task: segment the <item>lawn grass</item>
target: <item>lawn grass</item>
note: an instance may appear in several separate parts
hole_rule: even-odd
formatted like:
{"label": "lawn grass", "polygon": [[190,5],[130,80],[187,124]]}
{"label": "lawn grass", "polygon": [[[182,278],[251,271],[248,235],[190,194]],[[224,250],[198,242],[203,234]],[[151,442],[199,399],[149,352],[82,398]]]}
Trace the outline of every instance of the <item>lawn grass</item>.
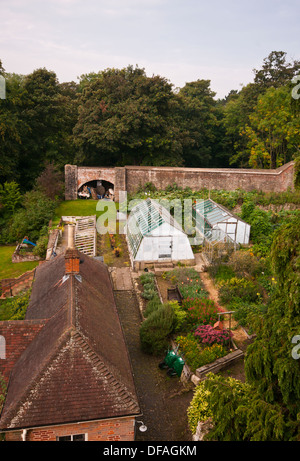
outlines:
{"label": "lawn grass", "polygon": [[62,216],[89,216],[97,214],[96,210],[97,200],[72,200],[68,201],[62,201],[55,211],[55,215],[53,220],[53,224],[57,224]]}
{"label": "lawn grass", "polygon": [[15,249],[15,246],[0,246],[0,279],[9,278],[14,278],[19,276],[26,272],[35,268],[39,263],[38,261],[23,262],[17,263],[12,263],[12,255]]}
{"label": "lawn grass", "polygon": [[[96,215],[98,219],[102,213],[105,213],[105,218],[114,220],[116,214],[115,210],[118,209],[118,203],[102,200],[101,201],[95,200],[79,200],[67,201],[61,202],[55,211],[55,214],[53,220],[53,226],[55,226],[59,223],[61,216],[85,216]],[[30,262],[12,263],[11,258],[16,246],[0,246],[0,280],[4,278],[15,278],[34,268],[39,264],[38,261]],[[98,203],[98,211],[96,208]]]}
{"label": "lawn grass", "polygon": [[[89,216],[96,215],[98,219],[98,217],[105,211],[105,207],[109,207],[113,208],[115,203],[116,209],[118,209],[118,204],[113,202],[102,200],[94,200],[90,199],[86,200],[78,199],[79,200],[62,201],[56,209],[53,221],[53,224],[56,225],[59,223],[61,216]],[[96,209],[98,203],[98,210]],[[109,215],[111,212],[109,210]]]}

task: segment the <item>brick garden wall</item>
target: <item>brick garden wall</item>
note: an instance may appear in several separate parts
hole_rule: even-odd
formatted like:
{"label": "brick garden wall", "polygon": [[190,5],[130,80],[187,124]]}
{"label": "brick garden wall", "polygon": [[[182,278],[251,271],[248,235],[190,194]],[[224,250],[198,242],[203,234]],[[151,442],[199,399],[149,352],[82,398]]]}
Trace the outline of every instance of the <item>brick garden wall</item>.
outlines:
{"label": "brick garden wall", "polygon": [[[104,420],[90,422],[47,427],[42,428],[28,429],[26,437],[26,441],[56,441],[57,437],[79,434],[87,434],[87,441],[133,441],[135,432],[134,427],[134,418],[132,417],[125,418]],[[13,431],[11,432],[7,432],[5,437],[6,441],[17,441],[21,440],[21,431]]]}
{"label": "brick garden wall", "polygon": [[25,290],[29,289],[32,285],[35,273],[35,269],[32,270],[27,272],[16,278],[13,278],[3,279],[0,281],[2,294],[3,297],[8,297],[15,296]]}
{"label": "brick garden wall", "polygon": [[239,188],[248,191],[255,190],[261,190],[267,192],[278,192],[285,191],[289,188],[293,189],[294,164],[292,162],[275,170],[230,169],[204,169],[186,168],[132,167],[125,167],[126,171],[126,184],[128,193],[133,193],[139,186],[151,181],[155,185],[157,189],[165,189],[166,187],[175,183],[182,188],[189,187],[193,190],[199,190],[203,188],[210,189],[215,189],[234,190]]}
{"label": "brick garden wall", "polygon": [[115,195],[117,202],[119,197],[119,191],[126,191],[133,194],[141,185],[151,181],[158,189],[165,189],[166,187],[175,183],[182,188],[189,187],[193,190],[199,190],[203,188],[214,189],[234,190],[239,188],[248,191],[256,189],[266,192],[280,192],[294,188],[294,162],[291,162],[275,170],[233,169],[216,169],[180,168],[158,167],[141,167],[129,166],[112,168],[90,167],[78,167],[75,165],[65,165],[65,196],[66,200],[77,199],[77,191],[80,186],[86,182],[99,179],[110,181],[115,187]]}

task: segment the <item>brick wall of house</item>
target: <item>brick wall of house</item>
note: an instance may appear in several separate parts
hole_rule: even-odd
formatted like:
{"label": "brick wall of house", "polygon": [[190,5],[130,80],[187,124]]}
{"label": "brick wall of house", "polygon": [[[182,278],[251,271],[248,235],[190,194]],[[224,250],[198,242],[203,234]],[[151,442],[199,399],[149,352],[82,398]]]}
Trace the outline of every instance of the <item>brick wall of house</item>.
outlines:
{"label": "brick wall of house", "polygon": [[8,382],[10,373],[15,363],[39,331],[42,329],[46,322],[45,320],[22,320],[17,321],[0,321],[0,335],[5,339],[5,359],[0,359],[0,372],[3,376],[7,384]]}
{"label": "brick wall of house", "polygon": [[[113,419],[66,425],[31,429],[28,430],[26,436],[26,441],[56,441],[58,437],[80,434],[87,434],[87,441],[134,441],[135,425],[133,416],[127,418]],[[5,437],[6,441],[20,441],[22,433],[21,431],[12,431],[6,433]]]}

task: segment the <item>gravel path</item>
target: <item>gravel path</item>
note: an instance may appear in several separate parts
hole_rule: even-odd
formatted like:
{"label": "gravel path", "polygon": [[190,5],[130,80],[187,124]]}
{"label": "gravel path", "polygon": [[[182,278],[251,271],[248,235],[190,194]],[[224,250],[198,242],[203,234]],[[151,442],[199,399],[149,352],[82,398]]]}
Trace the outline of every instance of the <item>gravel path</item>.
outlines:
{"label": "gravel path", "polygon": [[191,434],[188,428],[186,411],[193,396],[193,392],[194,386],[190,383],[185,387],[177,377],[169,378],[164,370],[160,370],[158,366],[163,357],[153,357],[142,352],[140,348],[139,329],[141,321],[141,317],[136,296],[134,291],[115,291],[115,296],[117,307],[119,314],[131,360],[136,387],[142,413],[141,419],[148,429],[144,434],[137,430],[136,437],[137,441],[191,441]]}

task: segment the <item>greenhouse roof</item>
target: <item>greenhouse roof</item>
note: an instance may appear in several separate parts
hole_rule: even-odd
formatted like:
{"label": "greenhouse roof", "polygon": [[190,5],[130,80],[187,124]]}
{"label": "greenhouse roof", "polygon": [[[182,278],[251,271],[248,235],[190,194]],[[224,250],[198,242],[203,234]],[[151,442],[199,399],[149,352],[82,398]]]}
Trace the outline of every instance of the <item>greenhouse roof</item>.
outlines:
{"label": "greenhouse roof", "polygon": [[149,234],[164,223],[166,223],[173,227],[174,227],[183,232],[183,231],[179,224],[174,219],[170,214],[166,208],[157,202],[152,200],[148,198],[148,199],[142,202],[135,206],[130,214],[130,219],[134,218],[138,225],[139,229],[143,235]]}
{"label": "greenhouse roof", "polygon": [[195,208],[196,212],[200,214],[213,226],[218,223],[225,221],[233,216],[233,215],[224,208],[210,199],[207,199],[196,203]]}
{"label": "greenhouse roof", "polygon": [[218,227],[218,223],[224,222],[235,215],[230,214],[227,210],[210,199],[195,203],[194,208],[196,214],[193,215],[195,219],[196,223],[196,227],[198,231],[202,234],[206,241],[213,245],[219,242],[223,242],[234,243],[231,237]]}

